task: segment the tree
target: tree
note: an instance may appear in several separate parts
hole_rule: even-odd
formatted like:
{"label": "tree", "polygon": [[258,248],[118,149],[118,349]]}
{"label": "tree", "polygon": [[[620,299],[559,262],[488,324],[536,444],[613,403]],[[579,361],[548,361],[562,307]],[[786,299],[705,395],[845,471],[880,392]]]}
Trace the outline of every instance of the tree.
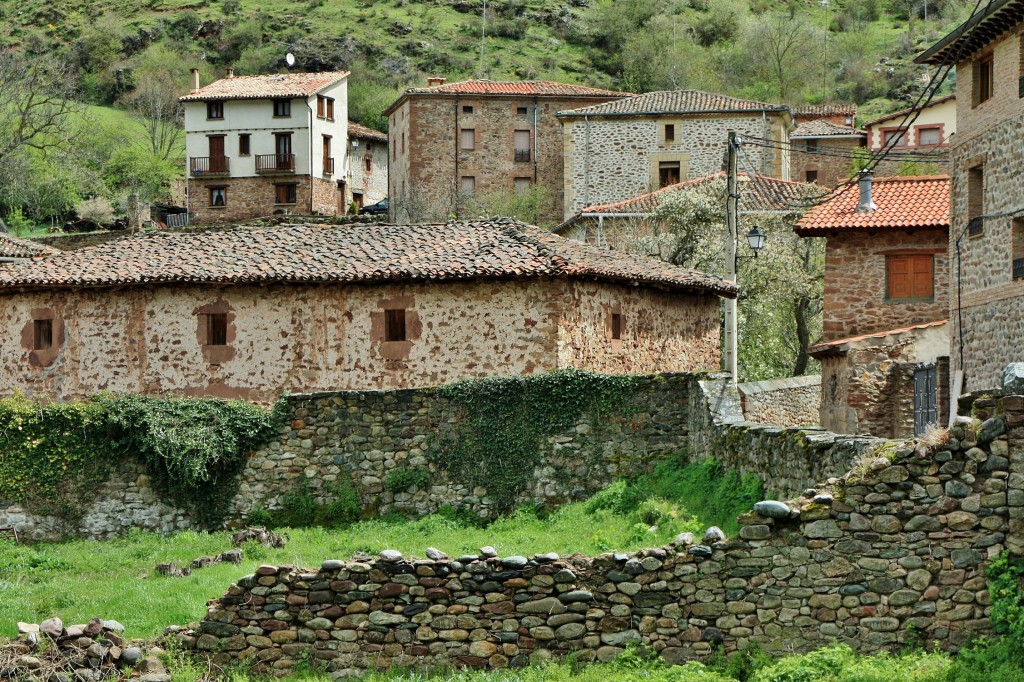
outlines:
{"label": "tree", "polygon": [[178,98],[188,80],[188,72],[184,59],[167,47],[156,45],[146,49],[135,66],[134,72],[137,87],[123,99],[144,131],[149,144],[149,152],[161,160],[168,161],[179,155],[183,134],[184,107]]}
{"label": "tree", "polygon": [[76,91],[73,79],[66,65],[48,60],[30,60],[10,50],[0,50],[0,167],[4,164],[6,157],[27,148],[44,153],[51,150],[67,147],[73,119],[70,115],[81,110],[81,106],[75,99]]}
{"label": "tree", "polygon": [[796,101],[809,78],[816,73],[814,68],[807,68],[811,64],[820,64],[824,40],[821,31],[801,15],[790,16],[777,13],[770,14],[766,13],[754,21],[749,39],[749,58],[755,73],[773,86],[780,100],[785,103]]}

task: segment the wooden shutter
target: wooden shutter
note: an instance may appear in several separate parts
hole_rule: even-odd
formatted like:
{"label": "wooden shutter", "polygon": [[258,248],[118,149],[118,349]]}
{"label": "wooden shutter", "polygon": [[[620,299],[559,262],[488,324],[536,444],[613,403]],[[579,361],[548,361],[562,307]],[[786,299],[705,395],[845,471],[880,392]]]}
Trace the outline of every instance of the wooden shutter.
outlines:
{"label": "wooden shutter", "polygon": [[932,298],[933,294],[933,257],[929,255],[925,256],[910,256],[912,277],[911,284],[913,298]]}
{"label": "wooden shutter", "polygon": [[933,297],[933,283],[934,279],[933,264],[933,255],[899,255],[887,257],[887,297],[891,299],[927,299]]}

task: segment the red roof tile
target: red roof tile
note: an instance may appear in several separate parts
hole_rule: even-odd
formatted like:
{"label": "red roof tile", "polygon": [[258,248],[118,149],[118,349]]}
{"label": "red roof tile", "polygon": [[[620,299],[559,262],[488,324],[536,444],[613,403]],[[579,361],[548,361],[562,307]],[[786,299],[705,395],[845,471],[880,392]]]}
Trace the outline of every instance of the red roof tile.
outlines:
{"label": "red roof tile", "polygon": [[566,118],[589,116],[635,116],[673,114],[727,113],[746,111],[756,112],[765,111],[788,111],[787,106],[734,98],[724,95],[696,90],[678,90],[676,91],[657,91],[578,109],[558,112],[557,117]]}
{"label": "red roof tile", "polygon": [[432,225],[296,225],[276,227],[237,227],[224,230],[185,233],[149,232],[76,251],[57,254],[47,260],[45,269],[29,263],[13,263],[0,270],[0,289],[86,287],[124,285],[241,283],[413,282],[566,277],[618,282],[669,290],[735,297],[735,286],[718,278],[655,260],[590,246],[505,218]]}
{"label": "red roof tile", "polygon": [[50,246],[18,238],[5,233],[0,233],[0,258],[36,258],[62,252]]}
{"label": "red roof tile", "polygon": [[408,88],[404,94],[475,95],[510,95],[564,97],[624,97],[632,94],[584,86],[547,81],[494,81],[482,79],[470,79],[465,81],[448,83],[434,86]]}
{"label": "red roof tile", "polygon": [[922,329],[937,327],[947,324],[949,320],[940,320],[906,327],[836,340],[811,346],[808,350],[809,354],[817,358],[840,354],[850,349],[842,346],[870,339],[880,339]]}
{"label": "red roof tile", "polygon": [[855,117],[858,109],[856,104],[825,104],[823,105],[809,105],[794,107],[791,110],[794,116],[805,118],[835,116],[848,116]]}
{"label": "red roof tile", "polygon": [[[911,114],[917,110],[914,106],[876,118],[863,124],[865,129],[873,125]],[[942,104],[951,100],[955,100],[955,93],[934,99],[926,106],[921,108],[921,110],[928,109]]]}
{"label": "red roof tile", "polygon": [[866,132],[849,126],[835,124],[823,119],[816,119],[798,125],[790,134],[790,139],[813,137],[811,138],[846,136],[853,136],[866,138]]}
{"label": "red roof tile", "polygon": [[348,134],[350,138],[354,138],[374,141],[379,142],[387,143],[387,135],[378,131],[351,121],[348,121]]}
{"label": "red roof tile", "polygon": [[246,76],[235,76],[214,81],[195,92],[178,98],[181,102],[196,101],[285,98],[306,97],[340,81],[349,75],[348,71],[331,72],[267,74]]}
{"label": "red roof tile", "polygon": [[949,228],[950,180],[946,175],[918,176],[873,179],[872,198],[877,208],[871,213],[857,213],[855,209],[859,201],[859,191],[855,183],[841,190],[831,199],[813,208],[797,223],[796,232],[804,236],[819,236],[824,233],[840,230],[863,230],[929,228]]}

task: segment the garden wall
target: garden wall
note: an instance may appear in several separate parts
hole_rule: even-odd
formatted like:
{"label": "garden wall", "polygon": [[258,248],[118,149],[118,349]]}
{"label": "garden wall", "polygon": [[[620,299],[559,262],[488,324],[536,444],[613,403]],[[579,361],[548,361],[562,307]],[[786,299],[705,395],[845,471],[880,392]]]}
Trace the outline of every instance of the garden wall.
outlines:
{"label": "garden wall", "polygon": [[725,539],[710,530],[701,541],[685,533],[670,545],[628,555],[497,557],[487,551],[453,560],[428,549],[431,559],[417,560],[389,551],[348,561],[325,561],[317,571],[264,565],[212,603],[198,630],[177,633],[184,644],[209,653],[217,664],[239,659],[280,675],[309,655],[338,676],[394,665],[499,668],[524,665],[532,653],[559,654],[578,649],[583,660],[610,660],[631,643],[646,643],[672,662],[704,657],[718,644],[729,652],[755,643],[772,653],[800,652],[839,640],[865,653],[888,649],[915,639],[955,651],[969,637],[988,631],[989,598],[982,566],[1006,548],[1019,552],[1024,544],[1024,397],[976,401],[973,428],[954,428],[951,440],[933,451],[887,448],[886,455],[867,460],[845,479],[787,504],[761,503],[741,519],[740,537]]}
{"label": "garden wall", "polygon": [[742,398],[742,406],[746,420],[757,423],[798,427],[815,425],[819,423],[819,408],[821,400],[821,386],[822,380],[820,375],[813,375],[754,382],[740,383],[738,389]]}

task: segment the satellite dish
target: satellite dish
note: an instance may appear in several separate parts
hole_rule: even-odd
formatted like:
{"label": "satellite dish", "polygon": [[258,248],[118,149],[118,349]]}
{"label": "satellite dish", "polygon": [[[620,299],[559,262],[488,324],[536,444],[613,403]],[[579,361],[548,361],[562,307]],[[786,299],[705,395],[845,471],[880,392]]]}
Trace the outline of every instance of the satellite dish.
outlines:
{"label": "satellite dish", "polygon": [[294,55],[290,52],[288,52],[285,57],[285,60],[289,68],[290,67],[294,66],[296,60]]}

